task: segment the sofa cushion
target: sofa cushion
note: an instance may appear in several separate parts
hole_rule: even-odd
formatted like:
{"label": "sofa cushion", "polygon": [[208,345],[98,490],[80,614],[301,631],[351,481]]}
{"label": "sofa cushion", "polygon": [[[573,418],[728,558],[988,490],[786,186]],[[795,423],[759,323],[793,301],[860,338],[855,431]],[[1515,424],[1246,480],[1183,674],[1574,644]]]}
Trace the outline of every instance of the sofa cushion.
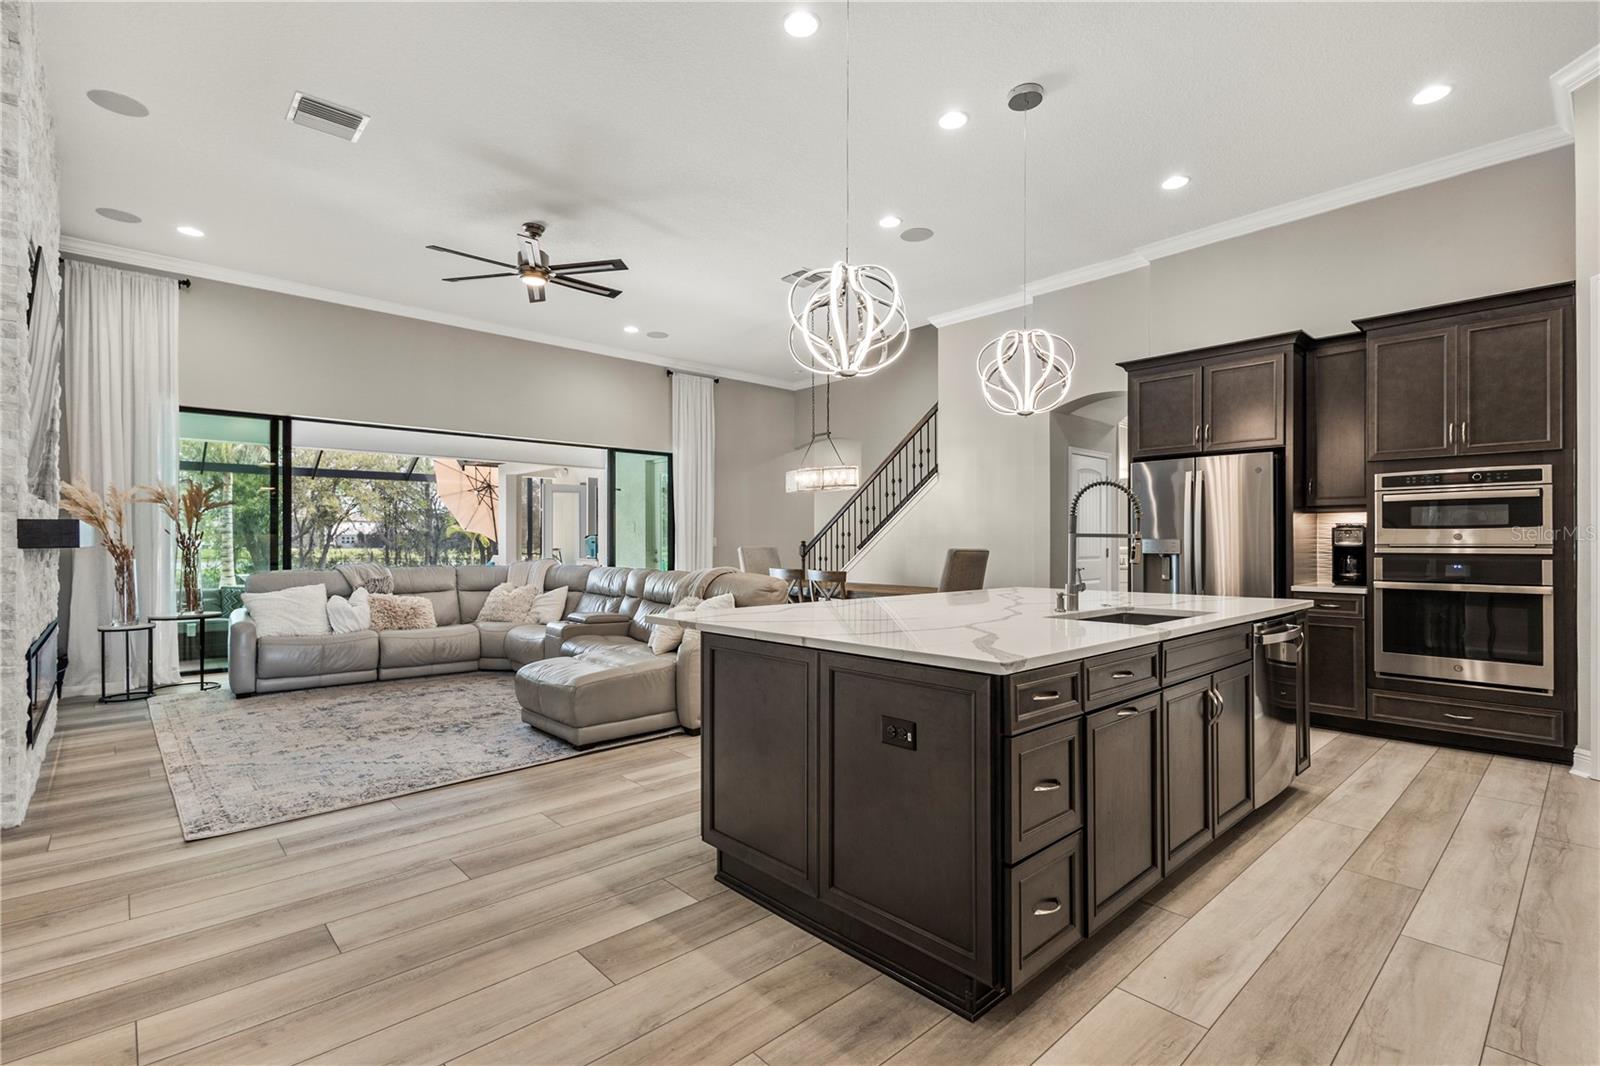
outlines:
{"label": "sofa cushion", "polygon": [[358,633],[276,637],[258,636],[256,646],[256,675],[260,678],[297,678],[376,670],[379,659],[379,635],[369,630]]}
{"label": "sofa cushion", "polygon": [[511,572],[509,567],[486,565],[463,565],[455,568],[457,595],[461,622],[468,623],[476,621],[486,599],[492,590],[507,583]]}
{"label": "sofa cushion", "polygon": [[428,599],[433,605],[437,625],[442,627],[460,624],[461,616],[458,600],[456,567],[442,565],[397,568],[393,571],[395,582],[395,593],[405,595],[420,595]]}
{"label": "sofa cushion", "polygon": [[[511,624],[500,638],[501,656],[517,667],[543,659],[545,655],[545,635],[548,627],[538,624]],[[482,630],[484,623],[479,623],[485,640],[489,640],[486,630]],[[490,652],[484,651],[484,657],[494,657]]]}
{"label": "sofa cushion", "polygon": [[428,629],[383,631],[377,634],[379,641],[379,668],[384,669],[424,666],[477,660],[480,656],[479,630],[474,625],[454,625]]}
{"label": "sofa cushion", "polygon": [[648,644],[637,641],[627,635],[603,636],[576,636],[564,641],[561,650],[563,656],[581,658],[601,666],[624,666],[647,660],[653,660],[657,658],[650,650]]}
{"label": "sofa cushion", "polygon": [[526,665],[517,672],[514,685],[518,701],[525,708],[575,730],[596,725],[675,711],[675,668],[671,657],[658,658],[647,655],[646,659],[621,667],[606,666],[586,659],[552,659]]}

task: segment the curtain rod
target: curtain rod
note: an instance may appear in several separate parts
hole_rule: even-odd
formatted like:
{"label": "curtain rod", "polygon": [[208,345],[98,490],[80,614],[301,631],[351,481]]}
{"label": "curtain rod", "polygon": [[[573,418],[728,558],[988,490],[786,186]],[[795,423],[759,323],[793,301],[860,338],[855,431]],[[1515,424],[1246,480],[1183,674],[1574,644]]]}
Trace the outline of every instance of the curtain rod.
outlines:
{"label": "curtain rod", "polygon": [[82,262],[108,266],[118,269],[144,273],[154,276],[172,278],[176,280],[179,289],[189,289],[193,283],[190,278],[168,272],[140,267],[103,259],[71,253],[62,253],[58,259],[58,267],[70,258]]}
{"label": "curtain rod", "polygon": [[[711,379],[714,384],[720,384],[720,377],[705,374],[701,374],[685,371],[676,371],[676,373],[681,373],[690,376],[707,377]],[[665,372],[668,377],[674,376],[675,371],[672,369],[666,369]]]}

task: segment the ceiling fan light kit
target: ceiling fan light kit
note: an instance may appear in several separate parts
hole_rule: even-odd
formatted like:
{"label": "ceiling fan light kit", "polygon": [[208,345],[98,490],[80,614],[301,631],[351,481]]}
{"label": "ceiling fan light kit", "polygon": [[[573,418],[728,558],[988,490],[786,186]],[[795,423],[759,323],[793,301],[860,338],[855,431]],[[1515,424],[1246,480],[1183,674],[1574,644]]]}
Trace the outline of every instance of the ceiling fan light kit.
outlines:
{"label": "ceiling fan light kit", "polygon": [[621,259],[614,259],[552,264],[540,243],[546,228],[544,221],[533,221],[525,223],[519,234],[520,242],[515,265],[437,245],[426,245],[429,250],[459,256],[503,268],[501,272],[443,278],[446,283],[515,276],[525,285],[530,303],[545,303],[548,286],[553,285],[614,299],[621,294],[621,290],[579,279],[574,275],[622,271],[629,269]]}
{"label": "ceiling fan light kit", "polygon": [[1042,103],[1044,91],[1038,83],[1023,83],[1008,91],[1007,108],[1023,114],[1022,240],[1023,286],[1023,328],[1007,330],[979,350],[976,364],[983,398],[992,411],[1006,415],[1026,416],[1051,410],[1064,403],[1070,392],[1076,352],[1066,339],[1048,331],[1028,328],[1027,257],[1027,134],[1026,113]]}

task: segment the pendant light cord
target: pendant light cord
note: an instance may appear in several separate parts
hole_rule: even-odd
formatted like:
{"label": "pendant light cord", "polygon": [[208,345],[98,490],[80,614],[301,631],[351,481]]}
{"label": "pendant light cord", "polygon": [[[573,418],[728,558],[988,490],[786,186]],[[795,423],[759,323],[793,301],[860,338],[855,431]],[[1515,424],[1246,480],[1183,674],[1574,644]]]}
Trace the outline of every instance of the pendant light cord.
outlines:
{"label": "pendant light cord", "polygon": [[845,262],[850,262],[850,246],[851,230],[850,219],[851,105],[851,36],[850,32],[851,4],[846,0],[845,42],[844,51],[845,85],[845,135],[844,154],[845,188],[844,202],[845,210]]}
{"label": "pendant light cord", "polygon": [[1028,273],[1028,185],[1027,181],[1028,169],[1028,110],[1022,111],[1023,132],[1022,195],[1022,307],[1023,332],[1027,332],[1029,314]]}

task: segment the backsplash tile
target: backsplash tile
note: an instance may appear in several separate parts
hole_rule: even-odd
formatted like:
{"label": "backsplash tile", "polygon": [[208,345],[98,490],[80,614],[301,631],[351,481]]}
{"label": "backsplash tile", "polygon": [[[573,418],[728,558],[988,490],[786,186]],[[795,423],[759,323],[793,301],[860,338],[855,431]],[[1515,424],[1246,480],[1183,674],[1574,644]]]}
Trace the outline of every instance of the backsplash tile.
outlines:
{"label": "backsplash tile", "polygon": [[1351,512],[1295,512],[1293,524],[1293,541],[1295,565],[1294,580],[1296,584],[1331,584],[1333,571],[1331,535],[1333,527],[1340,524],[1367,524],[1366,512]]}

